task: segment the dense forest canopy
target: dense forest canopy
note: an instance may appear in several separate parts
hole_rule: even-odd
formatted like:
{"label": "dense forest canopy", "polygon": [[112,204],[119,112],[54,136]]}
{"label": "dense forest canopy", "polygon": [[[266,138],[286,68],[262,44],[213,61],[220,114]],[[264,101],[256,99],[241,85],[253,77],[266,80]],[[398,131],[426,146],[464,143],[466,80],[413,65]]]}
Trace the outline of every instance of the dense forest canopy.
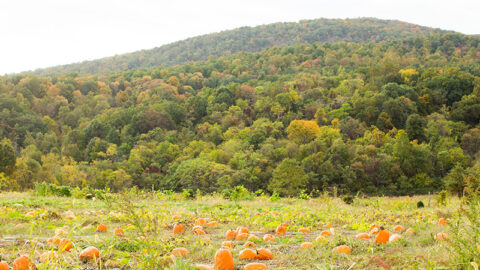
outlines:
{"label": "dense forest canopy", "polygon": [[32,73],[39,76],[51,76],[57,74],[76,72],[81,75],[92,74],[103,74],[130,69],[137,69],[155,66],[167,66],[207,60],[209,56],[217,56],[228,55],[242,51],[257,52],[275,46],[281,47],[301,43],[309,44],[319,42],[340,42],[338,41],[365,43],[432,34],[438,34],[448,32],[439,29],[435,29],[393,20],[383,20],[372,18],[361,18],[359,19],[319,19],[288,23],[277,23],[252,27],[244,27],[232,30],[195,37],[165,45],[157,48],[109,57],[97,60],[36,70]]}
{"label": "dense forest canopy", "polygon": [[42,182],[73,186],[89,186],[119,190],[133,186],[180,191],[186,189],[215,192],[241,185],[252,191],[260,189],[286,196],[294,196],[303,191],[320,191],[333,187],[344,193],[389,194],[423,193],[447,188],[454,192],[462,193],[466,174],[479,178],[480,127],[480,38],[449,33],[389,40],[379,37],[368,43],[351,42],[313,43],[271,48],[258,52],[240,52],[229,56],[211,57],[206,61],[168,67],[156,67],[97,75],[80,76],[75,73],[57,75],[50,78],[25,74],[0,77],[0,181],[2,189],[21,189],[33,187],[35,183]]}

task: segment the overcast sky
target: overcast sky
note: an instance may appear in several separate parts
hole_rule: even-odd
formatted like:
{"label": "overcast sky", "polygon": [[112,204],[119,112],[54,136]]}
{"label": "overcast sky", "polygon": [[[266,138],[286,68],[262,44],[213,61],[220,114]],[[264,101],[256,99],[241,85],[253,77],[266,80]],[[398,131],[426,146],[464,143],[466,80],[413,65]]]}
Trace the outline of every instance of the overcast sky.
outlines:
{"label": "overcast sky", "polygon": [[417,24],[472,34],[480,34],[480,0],[293,0],[238,0],[234,1],[222,0],[81,0],[0,0],[0,74],[24,71],[38,68],[89,60],[122,53],[151,48],[193,36],[231,29],[242,26],[253,26],[275,22],[296,21],[303,19],[375,17],[383,19],[395,19]]}

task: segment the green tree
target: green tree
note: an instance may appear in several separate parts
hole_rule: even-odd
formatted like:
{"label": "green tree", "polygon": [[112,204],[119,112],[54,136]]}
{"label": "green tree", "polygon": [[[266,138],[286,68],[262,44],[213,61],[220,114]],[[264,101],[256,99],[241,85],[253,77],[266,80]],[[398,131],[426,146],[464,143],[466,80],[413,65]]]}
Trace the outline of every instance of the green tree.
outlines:
{"label": "green tree", "polygon": [[16,158],[14,149],[10,140],[6,139],[3,139],[0,143],[0,173],[4,173],[8,176],[12,174],[15,170]]}
{"label": "green tree", "polygon": [[307,185],[308,177],[303,168],[299,165],[297,161],[293,159],[284,159],[273,172],[273,177],[268,186],[268,189],[272,192],[276,192],[282,196],[294,196],[298,195],[301,190]]}

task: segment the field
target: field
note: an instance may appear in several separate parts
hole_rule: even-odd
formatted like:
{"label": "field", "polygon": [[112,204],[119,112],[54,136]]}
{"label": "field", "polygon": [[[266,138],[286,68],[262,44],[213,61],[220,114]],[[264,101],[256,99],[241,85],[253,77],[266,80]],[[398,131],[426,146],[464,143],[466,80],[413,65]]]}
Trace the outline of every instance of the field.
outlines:
{"label": "field", "polygon": [[[215,254],[225,240],[227,231],[242,226],[248,228],[250,234],[258,237],[253,241],[257,248],[267,248],[273,252],[273,259],[261,261],[271,269],[447,269],[456,268],[451,264],[447,241],[435,241],[434,236],[439,232],[448,232],[448,227],[437,224],[440,218],[450,219],[458,207],[459,201],[451,198],[445,206],[438,207],[434,197],[421,196],[411,197],[379,197],[360,199],[355,198],[349,206],[339,198],[324,196],[313,199],[284,199],[259,196],[249,200],[235,201],[224,200],[219,196],[201,196],[194,199],[187,199],[181,194],[131,192],[127,194],[108,195],[105,200],[91,200],[68,197],[42,197],[27,193],[0,193],[0,260],[8,262],[11,268],[15,259],[26,254],[36,265],[36,269],[198,269],[194,265],[202,264],[213,265]],[[402,225],[406,230],[397,232],[402,236],[399,240],[383,244],[375,243],[375,235],[370,239],[355,239],[356,234],[369,231],[371,224],[382,226],[393,234],[395,225]],[[85,263],[79,260],[79,253],[89,245],[100,249],[100,258]],[[250,261],[238,259],[245,240],[235,241],[232,251],[236,270],[241,268]],[[206,234],[198,235],[191,230],[197,218],[204,218],[208,221],[217,221],[218,225],[211,226],[203,225]],[[74,245],[70,251],[58,251],[58,245],[47,241],[56,235],[60,238],[70,239]],[[171,256],[170,251],[178,247],[184,247],[189,251],[185,257]],[[351,254],[332,253],[332,249],[340,245],[346,245],[351,248]],[[172,227],[175,222],[185,225],[185,234],[174,235]],[[275,235],[276,228],[283,223],[287,224],[285,235]],[[107,232],[103,233],[95,231],[100,223],[107,225]],[[275,241],[263,241],[264,234],[271,234],[275,236]],[[313,248],[304,249],[300,247],[303,242],[313,242]],[[331,235],[315,241],[322,231],[329,231]],[[124,236],[115,236],[113,230],[122,227]],[[43,254],[57,251],[51,260]],[[420,199],[425,204],[425,208],[417,208],[417,203]],[[308,228],[310,233],[298,233],[299,228]],[[404,232],[411,227],[414,233]]]}

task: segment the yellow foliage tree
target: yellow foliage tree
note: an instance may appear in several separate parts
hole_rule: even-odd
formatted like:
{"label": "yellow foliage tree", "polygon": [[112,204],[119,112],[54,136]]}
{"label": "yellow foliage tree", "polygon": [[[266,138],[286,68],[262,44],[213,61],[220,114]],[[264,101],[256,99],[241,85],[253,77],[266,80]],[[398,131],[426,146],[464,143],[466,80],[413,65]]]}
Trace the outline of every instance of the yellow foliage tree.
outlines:
{"label": "yellow foliage tree", "polygon": [[297,143],[307,143],[311,141],[318,136],[320,132],[320,128],[315,121],[299,120],[293,120],[287,128],[288,138],[293,141]]}

